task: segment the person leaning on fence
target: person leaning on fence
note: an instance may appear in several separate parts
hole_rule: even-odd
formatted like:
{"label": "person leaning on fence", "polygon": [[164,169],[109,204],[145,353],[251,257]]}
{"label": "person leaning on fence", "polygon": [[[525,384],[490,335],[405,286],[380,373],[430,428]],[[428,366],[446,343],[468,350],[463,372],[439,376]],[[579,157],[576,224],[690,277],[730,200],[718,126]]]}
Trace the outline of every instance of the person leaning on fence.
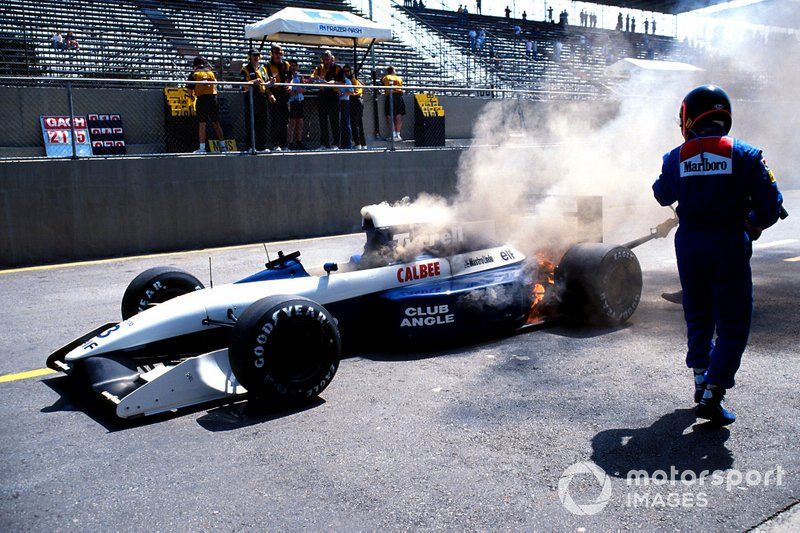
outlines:
{"label": "person leaning on fence", "polygon": [[349,64],[343,67],[344,79],[343,83],[350,87],[340,89],[340,95],[339,99],[340,107],[340,130],[339,147],[342,149],[352,149],[352,143],[350,113],[350,97],[353,92],[351,80],[349,78],[351,73]]}
{"label": "person leaning on fence", "polygon": [[350,97],[350,118],[353,142],[357,148],[362,150],[367,148],[365,135],[363,125],[363,114],[364,110],[363,95],[363,84],[357,78],[355,72],[348,74],[347,68],[344,75],[348,76],[354,87],[353,92]]}
{"label": "person leaning on fence", "polygon": [[[241,69],[242,80],[253,84],[253,122],[256,146],[249,146],[257,151],[266,151],[267,102],[266,94],[268,81],[268,77],[264,66],[260,64],[260,51],[250,50],[248,56],[248,61]],[[245,120],[247,140],[247,144],[251,145],[250,100],[250,85],[243,86],[245,110]]]}
{"label": "person leaning on fence", "polygon": [[403,99],[402,78],[396,74],[396,69],[392,66],[386,67],[386,74],[381,81],[383,86],[390,86],[393,88],[387,88],[384,104],[384,112],[386,117],[387,129],[392,130],[392,136],[395,141],[403,141],[400,134],[402,127],[403,117],[406,113],[405,104]]}
{"label": "person leaning on fence", "polygon": [[[270,138],[274,151],[280,151],[288,148],[288,139],[289,105],[288,101],[290,90],[288,86],[281,86],[266,90],[269,104],[270,118]],[[291,83],[290,67],[288,62],[283,61],[283,48],[275,44],[271,48],[271,57],[265,68],[272,83]]]}
{"label": "person leaning on fence", "polygon": [[[190,83],[186,85],[192,98],[196,97],[195,108],[198,121],[199,148],[195,153],[206,154],[206,123],[211,122],[218,140],[224,139],[220,121],[219,108],[217,100],[217,86],[213,84],[202,84]],[[216,78],[212,68],[202,56],[196,56],[193,62],[193,70],[187,79],[191,82],[215,82]],[[224,152],[224,143],[220,148]]]}
{"label": "person leaning on fence", "polygon": [[306,148],[303,142],[304,120],[304,88],[294,85],[304,83],[303,77],[298,73],[298,61],[292,58],[289,62],[292,86],[290,87],[289,100],[289,125],[288,130],[289,148],[295,150],[303,150]]}
{"label": "person leaning on fence", "polygon": [[[322,88],[320,92],[318,104],[320,135],[321,148],[337,149],[336,145],[339,139],[339,91],[335,88]],[[334,62],[334,55],[327,49],[321,56],[321,64],[316,67],[312,74],[313,82],[335,85],[344,83],[344,76],[343,69]],[[329,138],[328,126],[330,126],[331,137]]]}

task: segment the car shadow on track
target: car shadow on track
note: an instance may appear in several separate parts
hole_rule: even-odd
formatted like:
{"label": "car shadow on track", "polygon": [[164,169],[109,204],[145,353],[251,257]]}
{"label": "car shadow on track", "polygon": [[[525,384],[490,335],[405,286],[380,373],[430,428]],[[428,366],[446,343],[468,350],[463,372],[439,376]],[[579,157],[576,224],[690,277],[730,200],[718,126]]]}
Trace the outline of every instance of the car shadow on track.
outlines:
{"label": "car shadow on track", "polygon": [[214,432],[228,431],[272,421],[306,411],[320,406],[326,403],[324,399],[316,397],[309,403],[288,408],[277,407],[246,401],[240,401],[234,404],[223,405],[210,410],[197,419],[197,423],[206,430]]}
{"label": "car shadow on track", "polygon": [[342,359],[360,358],[372,361],[395,362],[415,361],[438,357],[455,356],[466,356],[475,348],[489,348],[501,344],[506,339],[517,334],[515,331],[511,333],[477,336],[473,338],[467,338],[456,341],[449,337],[438,342],[429,342],[416,344],[406,343],[401,343],[392,348],[383,347],[375,349],[373,345],[367,346],[357,346],[347,350]]}
{"label": "car shadow on track", "polygon": [[618,331],[625,330],[633,325],[629,322],[620,325],[611,327],[587,326],[580,326],[561,323],[555,323],[546,328],[546,332],[550,334],[565,337],[579,339],[585,339],[598,337],[610,334]]}
{"label": "car shadow on track", "polygon": [[51,405],[40,409],[44,413],[75,411],[81,411],[109,432],[122,431],[161,422],[194,413],[207,411],[198,418],[198,424],[210,431],[225,431],[271,421],[316,407],[325,403],[320,397],[307,404],[287,409],[255,403],[240,399],[234,401],[226,400],[207,403],[155,415],[128,419],[122,419],[116,416],[113,406],[89,390],[80,386],[67,376],[61,376],[41,381],[58,394],[59,398]]}
{"label": "car shadow on track", "polygon": [[606,430],[599,433],[592,439],[593,452],[591,459],[609,475],[625,479],[630,471],[646,471],[651,477],[655,471],[665,471],[669,477],[672,467],[679,473],[690,470],[699,476],[702,471],[726,470],[732,466],[734,460],[732,452],[724,445],[730,435],[729,429],[708,423],[696,424],[696,418],[692,409],[678,409],[663,416],[648,427]]}

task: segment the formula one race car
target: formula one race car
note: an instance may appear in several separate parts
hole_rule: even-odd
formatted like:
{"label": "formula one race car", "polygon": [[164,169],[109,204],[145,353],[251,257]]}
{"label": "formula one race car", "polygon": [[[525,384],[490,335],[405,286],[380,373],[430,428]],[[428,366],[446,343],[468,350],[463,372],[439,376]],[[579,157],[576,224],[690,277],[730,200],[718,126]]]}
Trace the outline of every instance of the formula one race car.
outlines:
{"label": "formula one race car", "polygon": [[299,260],[299,252],[289,253],[267,263],[264,270],[234,283],[207,288],[190,273],[170,267],[150,268],[133,279],[122,298],[122,321],[105,324],[57,350],[46,359],[49,367],[88,382],[93,390],[116,405],[116,415],[124,418],[154,414],[206,402],[245,395],[277,403],[297,403],[317,397],[336,375],[343,341],[377,339],[386,347],[402,343],[416,347],[426,343],[453,344],[478,334],[511,332],[527,325],[559,317],[575,321],[613,325],[628,321],[638,305],[643,281],[638,260],[629,248],[601,243],[585,243],[572,246],[556,265],[543,260],[530,260],[514,247],[471,236],[469,224],[431,231],[428,225],[395,225],[382,221],[380,210],[366,207],[362,212],[367,239],[364,251],[345,264],[326,263],[322,275],[310,276]]}

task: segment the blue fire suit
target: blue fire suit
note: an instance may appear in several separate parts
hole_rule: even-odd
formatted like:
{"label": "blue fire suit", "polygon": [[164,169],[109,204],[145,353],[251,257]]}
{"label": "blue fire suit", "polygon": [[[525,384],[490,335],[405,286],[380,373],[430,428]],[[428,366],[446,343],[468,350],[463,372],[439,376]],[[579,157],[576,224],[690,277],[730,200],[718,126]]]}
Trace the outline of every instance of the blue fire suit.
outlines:
{"label": "blue fire suit", "polygon": [[753,301],[750,259],[752,253],[751,238],[745,224],[762,229],[769,227],[778,220],[783,198],[760,150],[735,138],[726,136],[692,138],[664,156],[661,174],[653,185],[654,196],[663,207],[678,202],[679,227],[674,238],[679,274],[683,292],[683,303],[688,339],[687,366],[691,368],[707,368],[706,382],[721,388],[731,388],[748,340]]}

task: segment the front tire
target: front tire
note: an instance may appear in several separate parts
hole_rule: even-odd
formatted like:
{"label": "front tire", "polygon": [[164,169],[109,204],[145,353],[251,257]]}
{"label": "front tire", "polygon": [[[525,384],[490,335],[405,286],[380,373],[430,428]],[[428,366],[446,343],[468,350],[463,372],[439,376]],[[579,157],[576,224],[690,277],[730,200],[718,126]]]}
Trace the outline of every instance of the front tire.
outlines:
{"label": "front tire", "polygon": [[620,246],[602,243],[581,243],[570,248],[562,259],[556,270],[555,281],[561,291],[560,314],[572,322],[603,326],[614,326],[626,322],[634,313],[640,300],[642,288],[642,274],[638,259],[630,249]]}
{"label": "front tire", "polygon": [[188,272],[174,267],[154,267],[142,272],[131,281],[123,296],[121,306],[121,314],[124,321],[144,310],[152,304],[162,303],[181,295],[204,288],[203,283]]}
{"label": "front tire", "polygon": [[296,296],[277,295],[261,299],[248,307],[238,320],[231,333],[229,355],[232,370],[236,378],[247,390],[251,397],[282,405],[306,402],[318,396],[329,384],[337,371],[341,354],[341,341],[336,321],[323,306],[309,299]]}

